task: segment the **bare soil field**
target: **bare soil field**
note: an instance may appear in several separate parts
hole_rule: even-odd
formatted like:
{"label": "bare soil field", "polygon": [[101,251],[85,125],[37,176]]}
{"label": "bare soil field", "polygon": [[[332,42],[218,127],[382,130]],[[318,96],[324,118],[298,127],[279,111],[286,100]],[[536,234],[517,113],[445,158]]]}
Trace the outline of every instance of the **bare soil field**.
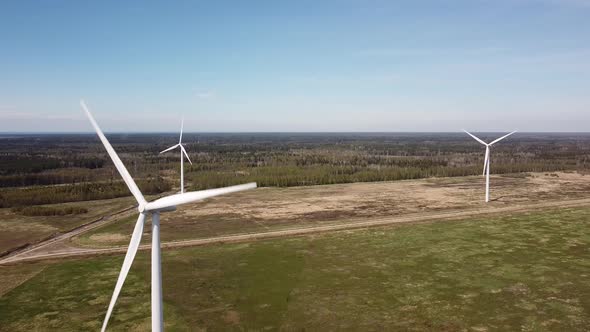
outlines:
{"label": "bare soil field", "polygon": [[[525,206],[546,201],[572,200],[587,198],[590,191],[590,176],[576,173],[532,173],[514,175],[492,176],[491,183],[492,202],[484,204],[484,178],[479,176],[372,183],[361,183],[289,188],[259,188],[255,190],[216,198],[178,208],[176,212],[163,214],[161,234],[163,242],[213,237],[234,234],[242,234],[317,226],[340,224],[375,218],[390,217],[413,214]],[[74,238],[72,245],[101,248],[127,244],[136,217],[131,217],[105,226]],[[146,227],[145,240],[149,237],[150,227]]]}
{"label": "bare soil field", "polygon": [[129,207],[135,203],[131,197],[104,200],[48,205],[43,205],[49,207],[78,206],[82,206],[88,209],[87,213],[77,215],[57,216],[26,216],[13,212],[10,208],[0,209],[0,244],[0,253],[28,244],[34,243],[49,236],[70,230],[84,224]]}

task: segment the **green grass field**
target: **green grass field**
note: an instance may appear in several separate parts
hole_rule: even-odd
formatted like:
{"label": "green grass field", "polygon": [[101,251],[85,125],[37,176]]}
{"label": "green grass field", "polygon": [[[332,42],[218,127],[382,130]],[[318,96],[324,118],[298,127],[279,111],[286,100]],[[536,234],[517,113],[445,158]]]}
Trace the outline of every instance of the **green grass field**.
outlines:
{"label": "green grass field", "polygon": [[[590,207],[449,222],[398,225],[391,227],[258,242],[246,244],[232,244],[165,251],[163,259],[166,328],[170,331],[221,330],[304,330],[516,331],[584,331],[590,324]],[[0,331],[54,330],[95,330],[100,327],[123,256],[43,263],[29,280],[0,297]],[[149,282],[149,253],[145,252],[138,255],[114,312],[110,330],[148,330],[150,325]],[[14,270],[23,266],[0,267],[0,283],[17,275]],[[29,265],[26,269],[35,270],[35,265]]]}

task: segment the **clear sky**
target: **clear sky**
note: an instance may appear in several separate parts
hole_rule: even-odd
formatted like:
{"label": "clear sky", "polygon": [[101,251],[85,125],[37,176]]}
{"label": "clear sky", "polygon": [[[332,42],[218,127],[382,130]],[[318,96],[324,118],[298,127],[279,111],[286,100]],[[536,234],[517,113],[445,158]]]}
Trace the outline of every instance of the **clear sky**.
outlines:
{"label": "clear sky", "polygon": [[84,97],[104,131],[177,131],[182,114],[188,131],[457,131],[463,128],[475,131],[590,131],[590,0],[559,0],[315,1],[41,1],[9,0],[0,2],[0,132],[31,131],[92,131],[79,106],[79,99]]}

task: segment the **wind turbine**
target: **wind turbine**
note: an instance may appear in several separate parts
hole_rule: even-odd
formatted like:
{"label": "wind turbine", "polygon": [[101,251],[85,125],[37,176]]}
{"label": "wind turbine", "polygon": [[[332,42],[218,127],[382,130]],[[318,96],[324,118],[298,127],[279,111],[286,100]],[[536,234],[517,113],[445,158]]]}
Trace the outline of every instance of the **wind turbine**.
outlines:
{"label": "wind turbine", "polygon": [[486,176],[486,186],[485,203],[489,202],[490,198],[489,190],[490,180],[490,153],[492,145],[493,145],[513,134],[518,131],[514,131],[493,141],[490,143],[486,143],[482,140],[474,135],[465,130],[462,130],[483,145],[486,146],[486,150],[485,154],[484,163],[483,175]]}
{"label": "wind turbine", "polygon": [[251,183],[222,188],[170,195],[151,202],[147,202],[131,176],[94,119],[84,101],[80,100],[80,104],[86,113],[99,138],[105,147],[115,166],[138,203],[139,216],[134,228],[130,242],[101,330],[104,332],[119,294],[129,271],[139,246],[143,232],[144,225],[147,215],[151,213],[152,221],[151,280],[151,309],[152,331],[158,332],[163,331],[163,306],[162,299],[161,266],[160,225],[160,213],[174,211],[178,205],[184,204],[215,196],[256,188],[256,183]]}
{"label": "wind turbine", "polygon": [[181,122],[181,129],[180,134],[179,143],[160,152],[160,154],[170,151],[178,147],[180,148],[181,176],[181,180],[180,193],[184,193],[184,165],[183,167],[184,155],[192,166],[192,162],[189,157],[182,143],[182,139],[183,129],[184,117]]}

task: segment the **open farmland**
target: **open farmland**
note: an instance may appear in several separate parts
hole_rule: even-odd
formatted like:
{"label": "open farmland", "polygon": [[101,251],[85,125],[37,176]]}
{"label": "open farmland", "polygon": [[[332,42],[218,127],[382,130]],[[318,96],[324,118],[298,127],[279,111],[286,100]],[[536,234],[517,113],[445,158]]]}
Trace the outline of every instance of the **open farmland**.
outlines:
{"label": "open farmland", "polygon": [[[353,144],[310,143],[309,149],[292,145],[306,142],[272,141],[260,155],[255,150],[268,143],[242,144],[245,153],[237,153],[238,144],[231,139],[207,152],[195,153],[196,167],[189,171],[192,189],[256,180],[268,181],[269,186],[179,207],[176,212],[162,214],[165,320],[168,330],[317,330],[321,329],[374,330],[531,330],[580,330],[590,322],[588,246],[590,239],[588,231],[590,178],[583,136],[561,136],[551,139],[530,137],[496,151],[498,174],[492,175],[492,202],[483,204],[484,180],[481,176],[481,150],[455,151],[456,136],[422,151],[417,147],[425,142],[411,140],[382,155],[373,138],[356,137]],[[136,216],[132,197],[121,197],[120,188],[108,189],[110,182],[120,185],[110,163],[93,166],[82,172],[93,175],[82,181],[84,186],[96,184],[96,195],[118,198],[61,202],[66,196],[33,197],[53,204],[35,205],[28,211],[20,191],[59,192],[61,186],[76,187],[78,182],[9,187],[1,190],[3,222],[2,245],[9,249],[61,232],[57,240],[11,257],[0,266],[0,331],[73,329],[90,330],[99,328],[107,305]],[[149,330],[149,254],[143,250],[138,255],[109,327],[115,330]],[[157,194],[177,184],[175,163],[157,155],[140,166],[138,158],[146,158],[145,149],[152,141],[144,136],[145,142],[120,141],[118,147],[131,171]],[[77,173],[79,168],[48,163],[52,170],[31,170],[32,174]],[[84,213],[60,215],[26,215],[33,213],[52,213],[83,205],[88,209]],[[539,151],[554,146],[550,153],[513,153],[539,143]],[[29,181],[40,177],[11,174],[3,180]],[[144,231],[143,248],[149,250],[149,219]],[[265,234],[284,232],[281,239],[258,240]],[[89,228],[68,231],[93,220],[102,220]],[[243,236],[238,243],[229,243],[223,236]],[[121,209],[130,209],[128,213],[102,219]],[[295,167],[302,172],[291,172],[292,163],[303,163]],[[272,168],[258,159],[273,160]]]}
{"label": "open farmland", "polygon": [[[590,226],[590,209],[576,208],[454,221],[404,225],[250,243],[218,245],[177,250],[165,250],[163,258],[166,324],[168,329],[175,331],[202,329],[215,330],[340,329],[373,330],[393,329],[423,331],[501,330],[546,331],[582,330],[590,324]],[[96,329],[100,326],[123,256],[114,256],[28,264],[21,284],[0,297],[0,330],[13,331],[69,329],[80,330]],[[140,253],[132,269],[114,313],[110,327],[114,330],[141,330],[149,327],[149,253]],[[13,269],[23,269],[22,265],[1,267],[1,278],[14,278]]]}
{"label": "open farmland", "polygon": [[[485,209],[492,213],[495,209],[520,207],[525,210],[531,204],[589,198],[586,193],[590,191],[590,176],[576,173],[534,173],[497,176],[492,177],[493,201],[489,204],[483,204],[483,179],[478,177],[436,178],[431,179],[373,183],[363,183],[287,188],[260,188],[253,191],[219,197],[202,202],[180,207],[176,212],[162,214],[161,236],[163,241],[174,241],[234,234],[254,233],[288,229],[351,223],[382,218],[394,219],[409,216],[416,216],[426,220],[433,214],[441,212],[476,212]],[[107,247],[127,244],[136,218],[132,216],[74,238],[71,244],[86,247]],[[144,240],[149,244],[150,228],[146,226]]]}
{"label": "open farmland", "polygon": [[[343,223],[364,219],[480,207],[483,185],[481,175],[482,148],[467,135],[452,133],[412,133],[218,134],[185,134],[185,140],[193,165],[186,164],[187,185],[191,190],[255,181],[264,187],[252,192],[223,197],[179,209],[176,214],[163,214],[163,240],[174,240]],[[103,148],[94,135],[36,135],[3,136],[0,148],[0,224],[5,230],[0,236],[0,252],[10,251],[45,238],[65,233],[81,225],[110,215],[117,210],[132,207],[133,201]],[[542,199],[569,199],[583,197],[588,177],[580,176],[590,171],[590,136],[586,134],[542,134],[526,133],[512,136],[494,151],[492,167],[492,207],[538,202]],[[144,193],[159,194],[178,190],[178,156],[157,153],[177,140],[177,134],[110,134],[110,139]],[[126,244],[133,221],[126,219],[74,239],[73,246],[106,247]],[[28,215],[24,212],[48,214],[69,209],[87,209],[87,213],[59,215]],[[484,139],[496,134],[482,134]]]}

